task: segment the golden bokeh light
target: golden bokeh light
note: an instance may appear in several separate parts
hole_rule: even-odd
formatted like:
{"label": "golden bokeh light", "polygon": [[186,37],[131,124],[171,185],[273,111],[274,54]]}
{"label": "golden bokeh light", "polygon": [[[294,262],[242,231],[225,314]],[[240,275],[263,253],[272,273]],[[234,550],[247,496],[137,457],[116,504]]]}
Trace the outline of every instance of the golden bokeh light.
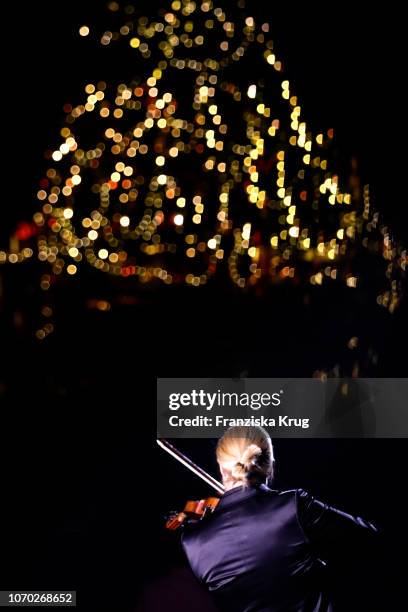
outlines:
{"label": "golden bokeh light", "polygon": [[[11,252],[1,251],[0,263],[18,263],[34,255],[52,271],[39,285],[45,292],[62,273],[80,278],[83,268],[90,267],[113,276],[136,277],[143,283],[185,283],[198,288],[218,273],[226,274],[240,288],[299,281],[317,286],[339,281],[352,290],[360,285],[356,252],[376,252],[384,268],[384,289],[376,301],[391,311],[397,306],[407,255],[372,207],[369,189],[354,178],[339,176],[332,159],[333,130],[314,132],[303,114],[303,107],[276,51],[268,23],[258,22],[238,0],[239,11],[221,8],[210,0],[198,3],[185,0],[173,0],[166,11],[158,11],[156,15],[140,15],[132,5],[108,4],[112,25],[98,37],[102,47],[123,43],[123,63],[129,53],[135,74],[127,82],[111,83],[88,82],[78,103],[66,105],[64,125],[46,155],[48,166],[36,191],[37,207],[33,214],[33,232],[21,232]],[[79,27],[80,37],[88,37],[90,26]],[[36,334],[40,339],[49,333],[44,328]]]}

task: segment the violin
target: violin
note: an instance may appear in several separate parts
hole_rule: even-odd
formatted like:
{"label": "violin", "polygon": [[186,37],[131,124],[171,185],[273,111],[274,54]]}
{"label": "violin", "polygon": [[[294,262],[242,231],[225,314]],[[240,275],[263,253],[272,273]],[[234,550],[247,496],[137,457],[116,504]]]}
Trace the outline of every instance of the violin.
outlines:
{"label": "violin", "polygon": [[170,530],[175,530],[182,526],[186,522],[194,522],[200,520],[209,513],[213,512],[221,499],[217,497],[208,497],[208,498],[195,501],[187,501],[185,506],[182,512],[171,514],[166,523],[166,528]]}
{"label": "violin", "polygon": [[[166,528],[170,530],[175,530],[179,528],[186,522],[195,522],[201,520],[210,513],[214,511],[221,499],[215,496],[195,501],[190,500],[186,502],[185,506],[182,512],[177,512],[171,513],[166,522]],[[160,447],[202,479],[220,494],[224,493],[225,489],[222,483],[218,481],[198,466],[191,460],[165,439],[157,439],[157,442]]]}

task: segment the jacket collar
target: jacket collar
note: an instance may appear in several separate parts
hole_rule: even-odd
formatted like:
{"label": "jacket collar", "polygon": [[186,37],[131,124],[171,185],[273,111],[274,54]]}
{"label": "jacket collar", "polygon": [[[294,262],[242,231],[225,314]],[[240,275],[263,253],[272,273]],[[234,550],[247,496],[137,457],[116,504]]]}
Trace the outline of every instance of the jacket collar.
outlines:
{"label": "jacket collar", "polygon": [[260,491],[272,491],[265,484],[261,484],[261,485],[245,487],[235,487],[227,491],[223,494],[217,507],[219,509],[238,503],[245,499],[252,497]]}

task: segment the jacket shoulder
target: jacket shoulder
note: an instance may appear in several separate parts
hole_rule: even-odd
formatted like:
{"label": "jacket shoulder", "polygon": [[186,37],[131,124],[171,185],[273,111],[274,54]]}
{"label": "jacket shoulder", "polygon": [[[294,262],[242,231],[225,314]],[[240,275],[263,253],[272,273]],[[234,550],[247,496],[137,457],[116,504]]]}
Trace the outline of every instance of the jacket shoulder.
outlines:
{"label": "jacket shoulder", "polygon": [[270,489],[270,491],[279,496],[280,498],[288,500],[297,500],[298,498],[307,497],[309,495],[305,490],[297,488],[297,489],[278,490],[274,489]]}

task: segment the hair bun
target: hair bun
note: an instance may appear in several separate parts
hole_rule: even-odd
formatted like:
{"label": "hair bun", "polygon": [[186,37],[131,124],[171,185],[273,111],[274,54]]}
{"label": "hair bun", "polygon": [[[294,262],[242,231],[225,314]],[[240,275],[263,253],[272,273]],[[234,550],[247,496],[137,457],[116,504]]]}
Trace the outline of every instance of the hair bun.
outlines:
{"label": "hair bun", "polygon": [[262,449],[258,446],[254,444],[250,444],[245,450],[238,461],[235,464],[232,470],[232,475],[235,480],[243,482],[250,478],[256,473],[260,471],[257,462],[258,457],[262,454]]}
{"label": "hair bun", "polygon": [[240,464],[244,467],[245,471],[250,471],[251,469],[256,463],[257,458],[262,454],[262,450],[259,446],[255,444],[250,444],[245,450],[241,456],[240,460],[239,460],[238,464]]}

